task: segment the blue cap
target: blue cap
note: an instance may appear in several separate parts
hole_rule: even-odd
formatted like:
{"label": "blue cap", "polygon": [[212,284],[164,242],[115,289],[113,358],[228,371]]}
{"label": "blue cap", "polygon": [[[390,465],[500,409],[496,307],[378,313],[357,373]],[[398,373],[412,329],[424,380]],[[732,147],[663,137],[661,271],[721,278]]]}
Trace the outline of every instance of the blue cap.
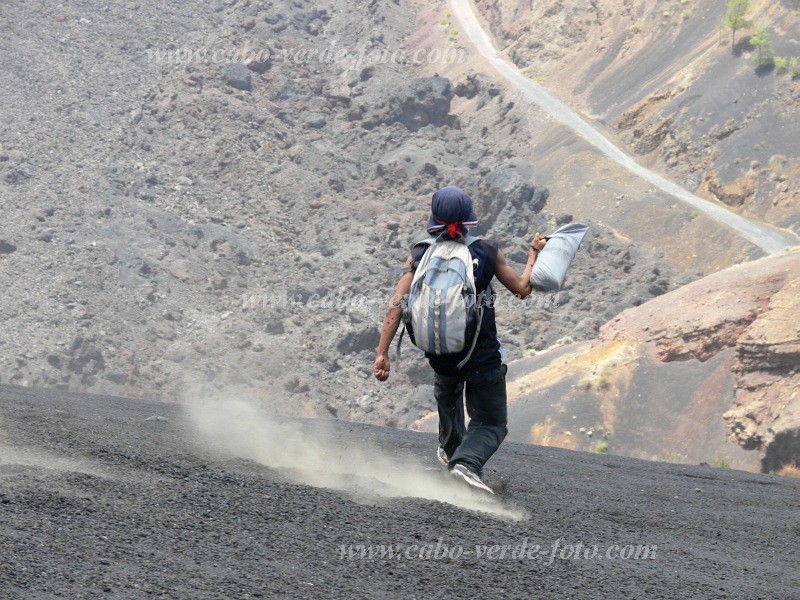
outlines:
{"label": "blue cap", "polygon": [[467,227],[478,225],[478,219],[474,212],[471,198],[460,188],[453,186],[446,186],[433,194],[431,206],[431,213],[427,229],[428,233],[437,235],[448,229],[448,225],[452,224],[457,226],[462,235],[466,235]]}

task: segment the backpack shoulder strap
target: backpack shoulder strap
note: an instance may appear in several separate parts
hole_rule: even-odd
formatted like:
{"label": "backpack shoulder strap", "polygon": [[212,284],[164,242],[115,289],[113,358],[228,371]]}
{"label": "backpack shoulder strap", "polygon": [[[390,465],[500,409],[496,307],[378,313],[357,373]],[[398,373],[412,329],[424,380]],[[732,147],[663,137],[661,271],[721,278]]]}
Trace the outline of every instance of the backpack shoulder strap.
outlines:
{"label": "backpack shoulder strap", "polygon": [[436,242],[436,238],[430,237],[419,241],[415,243],[413,247],[425,245],[428,246],[432,245]]}
{"label": "backpack shoulder strap", "polygon": [[484,239],[480,236],[466,236],[468,237],[464,238],[464,243],[468,246],[469,246],[478,241],[482,239]]}
{"label": "backpack shoulder strap", "polygon": [[484,238],[480,236],[469,236],[458,238],[454,240],[440,236],[441,237],[435,238],[427,238],[416,243],[415,246],[422,245],[432,245],[440,241],[454,241],[461,242],[468,246]]}

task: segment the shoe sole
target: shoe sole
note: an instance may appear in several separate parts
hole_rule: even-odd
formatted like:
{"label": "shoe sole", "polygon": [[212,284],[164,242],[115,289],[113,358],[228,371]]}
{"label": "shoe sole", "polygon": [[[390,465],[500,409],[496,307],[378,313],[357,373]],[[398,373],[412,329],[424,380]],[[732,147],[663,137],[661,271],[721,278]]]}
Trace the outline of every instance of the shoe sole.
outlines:
{"label": "shoe sole", "polygon": [[458,478],[474,488],[479,489],[488,493],[494,495],[494,491],[490,488],[484,484],[475,481],[470,478],[462,473],[458,470],[451,470],[450,472],[453,476]]}
{"label": "shoe sole", "polygon": [[449,461],[445,458],[447,457],[443,457],[441,453],[437,450],[437,458],[441,465],[445,467],[449,467]]}

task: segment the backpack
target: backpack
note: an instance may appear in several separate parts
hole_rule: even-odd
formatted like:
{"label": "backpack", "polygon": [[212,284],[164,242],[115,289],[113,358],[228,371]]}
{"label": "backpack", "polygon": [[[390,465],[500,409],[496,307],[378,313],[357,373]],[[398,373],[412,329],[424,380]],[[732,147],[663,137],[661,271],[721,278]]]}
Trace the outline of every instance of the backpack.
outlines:
{"label": "backpack", "polygon": [[[413,343],[428,354],[439,355],[456,354],[468,349],[468,353],[458,365],[459,370],[467,363],[476,345],[483,315],[483,302],[479,302],[473,271],[473,258],[468,247],[481,238],[469,236],[455,240],[430,238],[418,243],[429,245],[421,258],[415,273],[408,296],[402,300],[402,319]],[[399,361],[402,332],[397,348],[397,355]]]}

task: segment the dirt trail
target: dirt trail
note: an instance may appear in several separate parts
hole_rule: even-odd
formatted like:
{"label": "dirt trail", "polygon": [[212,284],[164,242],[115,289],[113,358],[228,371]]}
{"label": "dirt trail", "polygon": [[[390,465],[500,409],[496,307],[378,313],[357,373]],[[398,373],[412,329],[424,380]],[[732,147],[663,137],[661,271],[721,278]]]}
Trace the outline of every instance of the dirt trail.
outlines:
{"label": "dirt trail", "polygon": [[543,87],[522,74],[517,67],[498,53],[491,39],[480,23],[469,0],[449,0],[451,10],[477,50],[524,98],[540,107],[557,121],[572,129],[600,151],[604,155],[661,190],[736,231],[744,238],[768,254],[776,253],[800,244],[800,240],[793,233],[745,218],[690,192],[659,174],[637,163],[633,158],[607,138],[591,124],[582,118],[565,103]]}

